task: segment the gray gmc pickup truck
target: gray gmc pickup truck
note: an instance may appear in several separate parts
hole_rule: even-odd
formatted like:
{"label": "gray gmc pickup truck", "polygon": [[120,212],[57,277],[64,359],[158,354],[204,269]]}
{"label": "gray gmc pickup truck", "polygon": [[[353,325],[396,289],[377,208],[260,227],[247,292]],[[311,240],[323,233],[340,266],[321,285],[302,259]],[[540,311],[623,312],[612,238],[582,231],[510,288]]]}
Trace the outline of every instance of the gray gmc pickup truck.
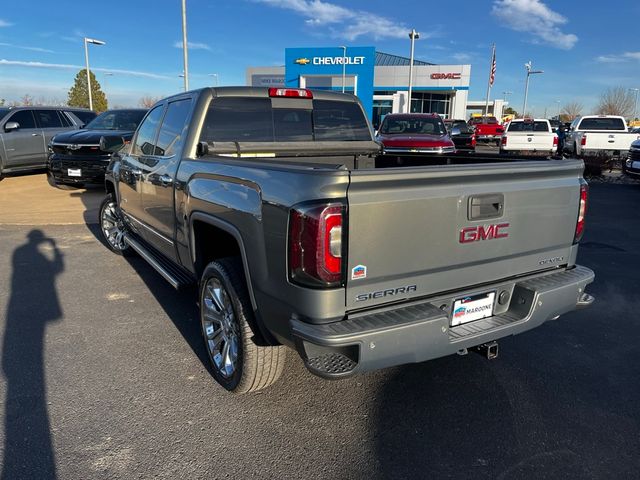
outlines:
{"label": "gray gmc pickup truck", "polygon": [[101,149],[115,152],[106,176],[107,195],[100,210],[100,228],[106,244],[117,254],[138,253],[176,288],[198,282],[202,333],[215,379],[226,389],[239,393],[258,390],[271,384],[281,375],[287,346],[296,349],[309,371],[326,378],[340,378],[365,371],[437,358],[479,347],[489,356],[496,355],[496,339],[526,331],[573,310],[590,305],[594,299],[584,289],[595,278],[592,271],[575,263],[587,205],[587,184],[582,178],[583,162],[490,157],[443,157],[394,163],[379,157],[380,150],[358,99],[351,95],[302,89],[227,87],[188,92],[162,100],[149,111],[128,146],[118,136],[101,137]]}

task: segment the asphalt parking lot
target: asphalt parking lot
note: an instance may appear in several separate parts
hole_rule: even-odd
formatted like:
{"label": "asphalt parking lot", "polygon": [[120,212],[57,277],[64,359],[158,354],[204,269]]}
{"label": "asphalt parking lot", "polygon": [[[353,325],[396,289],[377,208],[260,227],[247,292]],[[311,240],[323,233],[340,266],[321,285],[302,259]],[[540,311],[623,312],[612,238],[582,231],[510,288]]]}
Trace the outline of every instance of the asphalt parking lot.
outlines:
{"label": "asphalt parking lot", "polygon": [[590,310],[569,314],[528,333],[500,341],[500,358],[490,361],[472,354],[390,369],[337,382],[324,381],[309,374],[295,354],[290,354],[284,378],[267,391],[239,397],[226,393],[210,378],[200,337],[193,292],[177,293],[140,258],[124,259],[109,252],[96,238],[95,211],[102,192],[53,190],[42,175],[7,178],[0,183],[0,331],[2,335],[2,375],[0,381],[2,479],[203,478],[283,478],[382,479],[386,478],[523,479],[636,479],[640,466],[640,350],[636,339],[640,337],[640,248],[640,185],[592,184],[587,230],[578,261],[596,271],[596,281],[588,290],[598,299]]}

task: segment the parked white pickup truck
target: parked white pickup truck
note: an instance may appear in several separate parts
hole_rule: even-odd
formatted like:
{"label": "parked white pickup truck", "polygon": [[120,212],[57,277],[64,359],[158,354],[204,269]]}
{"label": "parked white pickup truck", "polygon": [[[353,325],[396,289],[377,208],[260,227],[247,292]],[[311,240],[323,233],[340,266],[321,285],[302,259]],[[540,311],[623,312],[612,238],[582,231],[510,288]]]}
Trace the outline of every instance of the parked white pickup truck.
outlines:
{"label": "parked white pickup truck", "polygon": [[564,151],[575,157],[584,158],[587,169],[599,174],[603,167],[616,159],[626,160],[631,143],[640,138],[640,134],[629,132],[624,118],[620,116],[594,115],[578,117],[571,123],[565,142]]}
{"label": "parked white pickup truck", "polygon": [[527,118],[523,119],[513,119],[508,125],[501,139],[500,150],[500,154],[523,154],[546,155],[552,155],[556,153],[558,145],[558,136],[553,132],[549,121],[545,119],[536,119]]}

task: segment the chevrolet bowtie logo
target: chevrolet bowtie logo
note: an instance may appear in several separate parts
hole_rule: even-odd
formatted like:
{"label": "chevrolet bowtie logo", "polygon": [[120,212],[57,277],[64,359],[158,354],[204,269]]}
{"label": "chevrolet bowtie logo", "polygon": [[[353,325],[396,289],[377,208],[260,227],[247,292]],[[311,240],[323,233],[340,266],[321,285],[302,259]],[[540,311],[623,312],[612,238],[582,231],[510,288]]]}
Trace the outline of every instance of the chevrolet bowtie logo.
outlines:
{"label": "chevrolet bowtie logo", "polygon": [[305,65],[310,63],[311,61],[307,58],[299,58],[295,60],[294,63],[301,65]]}

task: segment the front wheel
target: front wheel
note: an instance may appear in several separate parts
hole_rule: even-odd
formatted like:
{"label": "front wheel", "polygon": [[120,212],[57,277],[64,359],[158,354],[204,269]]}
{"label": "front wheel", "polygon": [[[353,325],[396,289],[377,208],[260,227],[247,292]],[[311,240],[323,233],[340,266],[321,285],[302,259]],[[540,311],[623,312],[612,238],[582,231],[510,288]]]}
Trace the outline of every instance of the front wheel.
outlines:
{"label": "front wheel", "polygon": [[285,346],[264,346],[256,344],[252,328],[253,314],[241,262],[238,258],[225,258],[208,264],[203,273],[200,285],[200,316],[202,333],[214,379],[226,389],[235,393],[245,393],[260,390],[273,384],[281,375],[285,360]]}
{"label": "front wheel", "polygon": [[99,217],[100,231],[102,238],[110,250],[119,255],[127,256],[132,254],[132,248],[125,242],[126,227],[122,214],[112,194],[108,194],[103,201],[99,210]]}

